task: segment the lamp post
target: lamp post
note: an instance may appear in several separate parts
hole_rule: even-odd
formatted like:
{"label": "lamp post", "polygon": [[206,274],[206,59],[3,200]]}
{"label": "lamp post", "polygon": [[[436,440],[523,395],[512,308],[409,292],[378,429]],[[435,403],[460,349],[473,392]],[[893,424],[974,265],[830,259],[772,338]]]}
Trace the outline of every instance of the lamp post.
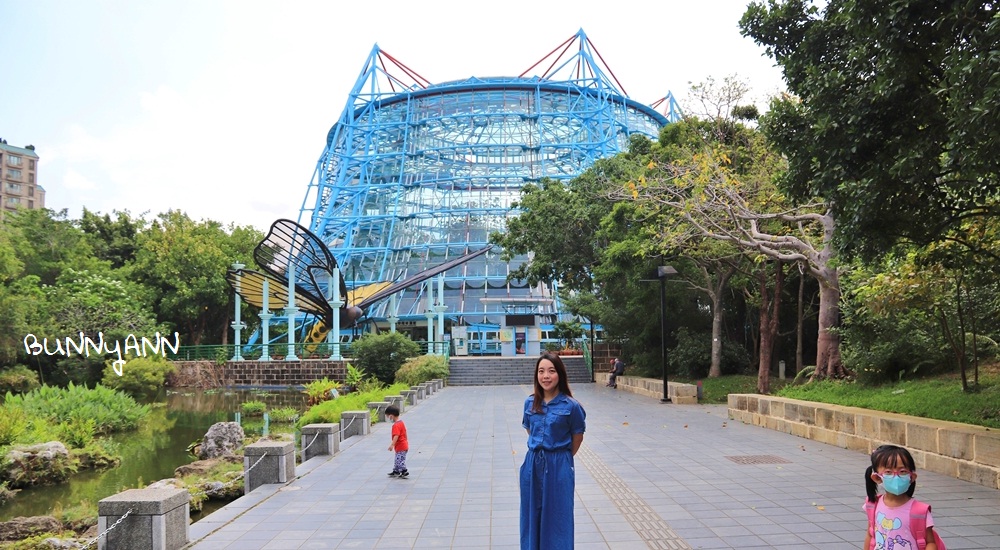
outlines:
{"label": "lamp post", "polygon": [[660,309],[661,339],[661,355],[663,391],[663,396],[660,403],[671,403],[668,393],[668,380],[666,350],[666,306],[665,285],[666,277],[677,274],[676,268],[669,266],[657,266],[657,277],[660,283]]}

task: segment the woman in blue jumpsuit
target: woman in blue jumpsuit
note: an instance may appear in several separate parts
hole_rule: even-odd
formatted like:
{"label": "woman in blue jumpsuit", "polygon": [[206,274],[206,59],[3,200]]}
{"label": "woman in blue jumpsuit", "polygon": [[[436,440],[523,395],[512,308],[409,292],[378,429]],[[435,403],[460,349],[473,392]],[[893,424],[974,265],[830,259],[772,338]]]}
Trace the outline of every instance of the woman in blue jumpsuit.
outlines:
{"label": "woman in blue jumpsuit", "polygon": [[525,400],[522,424],[528,433],[528,451],[520,471],[521,512],[520,517],[520,538],[522,550],[547,550],[570,549],[574,548],[574,508],[575,474],[573,457],[581,445],[585,428],[585,410],[573,397],[568,384],[565,366],[557,354],[546,352],[536,362],[534,393]]}

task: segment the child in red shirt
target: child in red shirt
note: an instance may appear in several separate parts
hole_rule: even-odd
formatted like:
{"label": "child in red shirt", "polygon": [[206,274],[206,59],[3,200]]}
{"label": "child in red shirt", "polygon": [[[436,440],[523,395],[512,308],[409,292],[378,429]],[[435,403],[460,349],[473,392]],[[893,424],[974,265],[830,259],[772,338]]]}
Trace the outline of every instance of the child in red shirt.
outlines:
{"label": "child in red shirt", "polygon": [[387,474],[391,477],[407,478],[409,474],[405,464],[408,447],[408,442],[406,428],[403,422],[399,420],[400,409],[395,406],[390,406],[386,408],[386,416],[392,423],[392,428],[391,432],[392,438],[391,442],[388,448],[389,451],[395,451],[395,458],[393,470]]}

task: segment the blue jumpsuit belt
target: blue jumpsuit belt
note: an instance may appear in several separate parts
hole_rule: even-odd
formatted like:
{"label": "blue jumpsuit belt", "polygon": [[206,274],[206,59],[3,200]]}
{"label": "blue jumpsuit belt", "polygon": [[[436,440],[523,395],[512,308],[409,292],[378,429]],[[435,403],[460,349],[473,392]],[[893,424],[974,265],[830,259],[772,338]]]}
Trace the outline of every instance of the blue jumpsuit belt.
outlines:
{"label": "blue jumpsuit belt", "polygon": [[542,473],[548,473],[548,462],[545,457],[547,453],[555,455],[556,453],[570,452],[570,448],[547,449],[539,447],[535,449],[530,449],[528,452],[532,454],[532,459],[535,465],[542,465]]}

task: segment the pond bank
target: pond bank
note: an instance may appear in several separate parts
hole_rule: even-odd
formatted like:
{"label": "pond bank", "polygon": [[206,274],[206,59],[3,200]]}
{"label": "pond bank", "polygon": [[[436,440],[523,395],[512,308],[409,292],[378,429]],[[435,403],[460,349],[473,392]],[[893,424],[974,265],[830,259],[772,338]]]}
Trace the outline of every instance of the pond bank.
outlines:
{"label": "pond bank", "polygon": [[[266,403],[268,408],[293,407],[304,412],[306,396],[299,391],[211,390],[182,390],[166,393],[150,403],[154,405],[148,419],[139,430],[113,435],[110,439],[117,446],[121,461],[120,465],[110,469],[85,471],[72,475],[67,482],[56,485],[33,487],[22,490],[11,500],[0,506],[0,521],[6,521],[15,517],[51,515],[86,502],[95,509],[98,501],[126,489],[146,485],[158,480],[174,477],[174,469],[196,460],[186,452],[188,445],[204,436],[210,426],[216,422],[231,421],[243,402],[254,400]],[[263,424],[262,419],[244,419],[243,426],[246,432],[259,434]],[[292,424],[270,424],[271,431],[293,431]],[[205,514],[212,508],[206,504]]]}

